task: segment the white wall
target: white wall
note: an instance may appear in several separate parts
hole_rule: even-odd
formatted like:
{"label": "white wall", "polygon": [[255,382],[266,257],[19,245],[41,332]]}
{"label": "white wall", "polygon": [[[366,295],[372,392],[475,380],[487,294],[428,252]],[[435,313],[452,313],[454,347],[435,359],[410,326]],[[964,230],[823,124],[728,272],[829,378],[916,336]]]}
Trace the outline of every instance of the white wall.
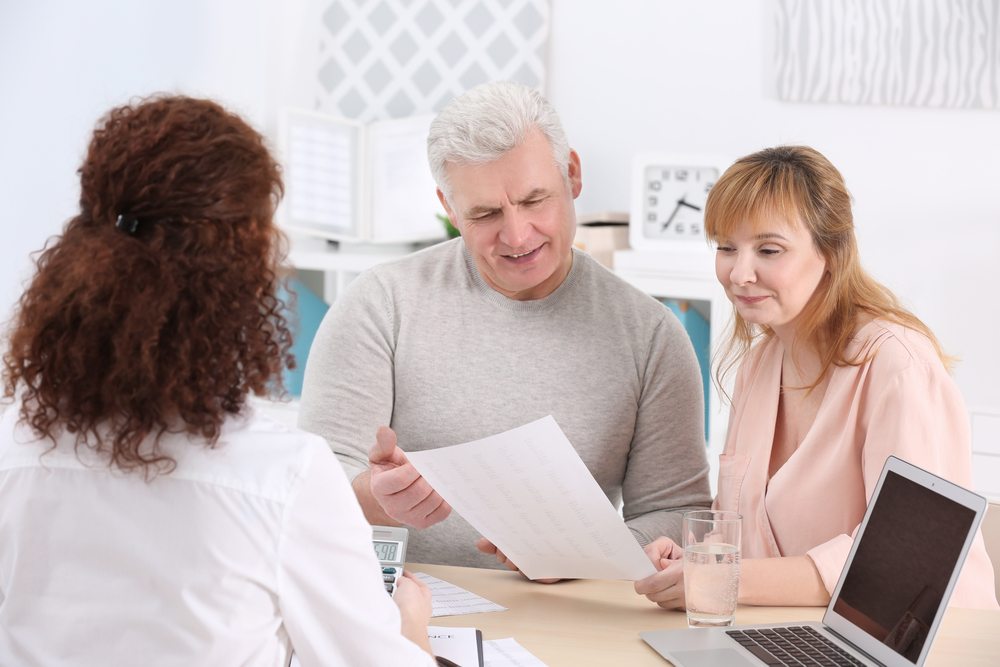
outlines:
{"label": "white wall", "polygon": [[166,91],[217,98],[259,125],[264,117],[267,73],[266,52],[271,43],[265,14],[266,0],[174,0],[170,2],[130,2],[126,0],[89,0],[85,3],[68,0],[0,0],[0,153],[0,201],[2,205],[0,256],[0,319],[6,320],[31,270],[28,254],[38,249],[76,213],[79,191],[77,171],[96,120],[112,107],[134,96]]}
{"label": "white wall", "polygon": [[[1000,239],[1000,112],[826,105],[785,104],[765,97],[764,29],[767,11],[763,1],[616,0],[553,0],[548,90],[584,163],[584,188],[577,211],[628,210],[631,155],[651,151],[712,152],[737,156],[777,143],[804,142],[824,152],[842,171],[855,197],[862,256],[872,272],[903,296],[951,350],[964,358],[955,376],[969,404],[1000,409],[1000,353],[993,342],[1000,327],[1000,309],[990,300]],[[137,95],[163,90],[215,97],[271,132],[276,108],[283,104],[308,104],[296,82],[304,74],[298,64],[310,45],[303,42],[300,19],[315,0],[176,0],[172,2],[0,0],[0,202],[4,202],[0,251],[0,316],[5,318],[31,268],[28,257],[74,213],[78,192],[75,174],[95,120],[110,107]]]}
{"label": "white wall", "polygon": [[767,76],[763,35],[769,7],[762,1],[619,0],[613,3],[553,0],[548,96],[560,112],[571,142],[581,155],[585,183],[577,211],[628,210],[631,158],[637,152],[669,151],[740,155],[781,143],[808,143],[822,152],[841,170],[856,201],[855,212],[862,258],[869,270],[898,293],[941,339],[949,351],[963,357],[955,376],[969,406],[1000,406],[1000,356],[996,342],[1000,328],[1000,310],[993,296],[1000,267],[1000,112],[783,103],[765,97]]}

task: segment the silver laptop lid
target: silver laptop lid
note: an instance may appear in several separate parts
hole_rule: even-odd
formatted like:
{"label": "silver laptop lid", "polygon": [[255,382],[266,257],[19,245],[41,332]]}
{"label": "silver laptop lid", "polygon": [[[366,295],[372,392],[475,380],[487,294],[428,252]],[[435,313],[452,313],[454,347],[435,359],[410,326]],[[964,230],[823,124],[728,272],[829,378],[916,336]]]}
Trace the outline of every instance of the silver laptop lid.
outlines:
{"label": "silver laptop lid", "polygon": [[984,498],[895,457],[889,457],[885,465],[824,618],[823,623],[885,665],[923,664],[987,506]]}

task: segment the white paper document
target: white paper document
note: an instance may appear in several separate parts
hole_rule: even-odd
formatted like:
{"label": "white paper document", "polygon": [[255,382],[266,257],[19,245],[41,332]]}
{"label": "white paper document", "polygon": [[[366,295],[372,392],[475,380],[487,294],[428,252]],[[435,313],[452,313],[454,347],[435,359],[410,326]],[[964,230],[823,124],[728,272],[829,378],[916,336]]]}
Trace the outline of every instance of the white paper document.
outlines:
{"label": "white paper document", "polygon": [[436,657],[446,658],[463,667],[479,667],[479,641],[476,628],[455,628],[428,626],[427,630],[431,648]]}
{"label": "white paper document", "polygon": [[471,592],[422,572],[416,572],[415,576],[424,582],[431,591],[433,608],[432,617],[470,614],[500,611],[506,611],[507,608],[479,596]]}
{"label": "white paper document", "polygon": [[507,639],[484,641],[483,645],[484,667],[546,667],[545,664],[521,646],[512,638]]}
{"label": "white paper document", "polygon": [[407,452],[407,457],[438,493],[467,521],[498,548],[530,578],[581,578],[638,580],[655,573],[655,568],[551,415],[524,426],[474,442],[420,452]]}

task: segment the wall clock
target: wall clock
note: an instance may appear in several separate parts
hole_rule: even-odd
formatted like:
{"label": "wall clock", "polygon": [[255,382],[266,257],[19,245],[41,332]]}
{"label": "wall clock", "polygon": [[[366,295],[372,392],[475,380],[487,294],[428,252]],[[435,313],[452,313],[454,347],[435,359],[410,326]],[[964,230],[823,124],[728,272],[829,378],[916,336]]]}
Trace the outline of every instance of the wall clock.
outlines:
{"label": "wall clock", "polygon": [[733,160],[719,156],[675,155],[638,155],[633,162],[633,176],[629,239],[631,247],[638,250],[672,250],[687,247],[702,249],[705,243],[704,228],[704,211],[709,191]]}

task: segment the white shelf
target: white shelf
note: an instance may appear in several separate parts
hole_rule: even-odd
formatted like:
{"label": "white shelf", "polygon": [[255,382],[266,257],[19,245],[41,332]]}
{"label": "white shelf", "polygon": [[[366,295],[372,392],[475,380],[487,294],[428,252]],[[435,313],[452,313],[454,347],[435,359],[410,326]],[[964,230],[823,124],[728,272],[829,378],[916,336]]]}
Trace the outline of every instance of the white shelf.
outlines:
{"label": "white shelf", "polygon": [[380,264],[400,258],[411,251],[394,253],[372,253],[301,251],[292,250],[288,256],[289,262],[298,269],[324,271],[346,271],[359,273]]}
{"label": "white shelf", "polygon": [[315,249],[315,244],[307,249],[293,249],[289,252],[288,260],[297,270],[318,271],[323,273],[323,298],[328,304],[332,304],[348,285],[361,273],[377,265],[400,258],[414,251],[416,247],[412,245],[390,246],[352,246],[342,243],[339,249]]}

